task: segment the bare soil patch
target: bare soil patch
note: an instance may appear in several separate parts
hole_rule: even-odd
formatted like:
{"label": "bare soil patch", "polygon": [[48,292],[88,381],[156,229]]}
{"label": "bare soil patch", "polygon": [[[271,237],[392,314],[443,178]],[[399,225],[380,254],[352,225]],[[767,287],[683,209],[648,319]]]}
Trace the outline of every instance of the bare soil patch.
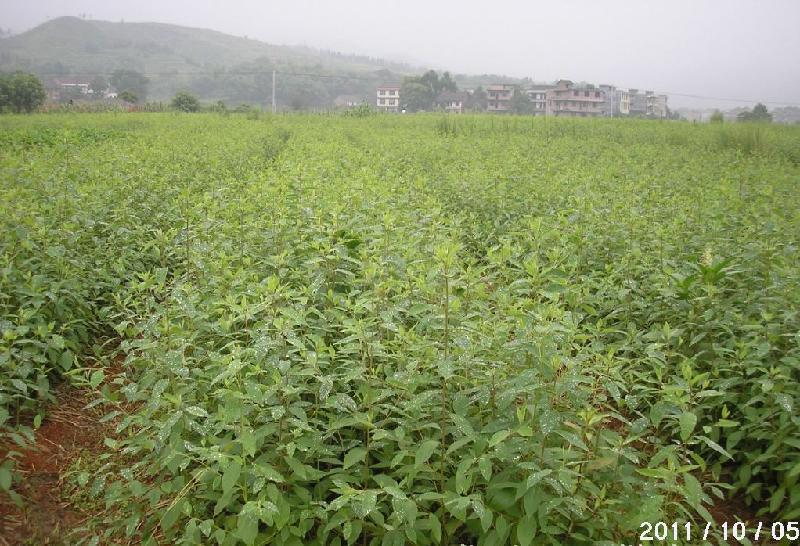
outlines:
{"label": "bare soil patch", "polygon": [[[65,476],[79,459],[96,456],[106,451],[103,439],[113,436],[114,421],[103,423],[99,421],[107,411],[100,406],[87,407],[98,395],[87,389],[79,389],[67,384],[61,384],[55,391],[56,401],[48,408],[41,426],[35,433],[35,443],[30,449],[21,449],[17,444],[0,446],[0,459],[7,457],[9,451],[19,452],[17,469],[23,476],[15,490],[24,498],[24,506],[20,507],[4,496],[0,496],[0,546],[25,545],[74,544],[75,538],[70,539],[70,533],[93,515],[71,501],[65,493]],[[121,355],[114,360],[112,367],[105,369],[107,382],[120,372],[122,360]]]}

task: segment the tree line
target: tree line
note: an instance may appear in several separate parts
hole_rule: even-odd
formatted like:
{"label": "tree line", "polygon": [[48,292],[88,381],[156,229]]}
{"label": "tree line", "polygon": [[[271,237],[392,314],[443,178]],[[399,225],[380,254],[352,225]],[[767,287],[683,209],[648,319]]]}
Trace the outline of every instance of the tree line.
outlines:
{"label": "tree line", "polygon": [[[47,100],[47,93],[43,84],[34,74],[17,71],[10,73],[0,73],[0,112],[30,113],[38,109]],[[448,71],[440,76],[435,70],[430,70],[419,76],[408,76],[403,79],[400,92],[403,101],[402,106],[407,112],[429,111],[437,109],[441,94],[447,92],[458,92],[458,86]],[[135,70],[119,69],[113,72],[107,81],[102,75],[95,77],[89,86],[98,95],[112,87],[118,91],[117,98],[129,104],[144,102],[148,95],[150,79]],[[175,94],[169,106],[179,111],[196,112],[204,109],[199,99],[187,90],[183,88]],[[524,115],[532,112],[532,103],[526,92],[519,86],[515,86],[509,105],[510,113]],[[737,116],[737,122],[772,122],[773,116],[764,104],[759,103],[751,110],[740,112]],[[464,97],[466,110],[478,112],[486,110],[488,99],[486,91],[479,85]],[[709,120],[713,123],[722,123],[723,114],[716,110]],[[227,110],[223,101],[218,101],[210,108],[214,110]],[[299,100],[291,107],[302,111],[305,101]],[[62,100],[72,97],[67,90]],[[86,98],[78,91],[74,98]]]}
{"label": "tree line", "polygon": [[0,112],[30,113],[39,108],[44,102],[47,96],[45,89],[40,80],[32,74],[23,72],[15,72],[8,74],[0,73]]}
{"label": "tree line", "polygon": [[[773,116],[765,105],[761,103],[757,103],[752,110],[745,110],[738,113],[736,117],[737,121],[742,122],[769,123],[773,121]],[[715,110],[710,117],[710,123],[723,123],[724,119],[724,114],[719,110]]]}
{"label": "tree line", "polygon": [[[400,92],[403,108],[409,112],[428,111],[435,110],[438,105],[440,95],[444,92],[458,92],[458,88],[448,71],[439,76],[435,70],[429,70],[421,76],[410,76],[403,79]],[[519,86],[515,86],[512,96],[509,102],[509,112],[521,115],[533,113],[533,105],[527,93]],[[478,112],[487,111],[488,95],[480,84],[470,93],[465,96],[465,108],[470,111]]]}

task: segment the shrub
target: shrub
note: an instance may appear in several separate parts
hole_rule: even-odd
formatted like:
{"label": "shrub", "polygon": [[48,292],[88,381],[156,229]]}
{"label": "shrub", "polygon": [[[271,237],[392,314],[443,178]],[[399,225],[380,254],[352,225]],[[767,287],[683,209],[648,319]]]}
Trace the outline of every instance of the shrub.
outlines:
{"label": "shrub", "polygon": [[200,109],[200,103],[197,98],[186,91],[180,91],[172,98],[171,104],[174,109],[184,112],[198,112]]}

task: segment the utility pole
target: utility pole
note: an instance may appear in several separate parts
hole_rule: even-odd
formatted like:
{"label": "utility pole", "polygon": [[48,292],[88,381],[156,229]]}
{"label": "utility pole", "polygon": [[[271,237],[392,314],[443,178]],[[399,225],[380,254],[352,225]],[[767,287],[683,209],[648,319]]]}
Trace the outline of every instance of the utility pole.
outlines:
{"label": "utility pole", "polygon": [[272,114],[276,113],[276,71],[277,70],[273,69],[272,74]]}

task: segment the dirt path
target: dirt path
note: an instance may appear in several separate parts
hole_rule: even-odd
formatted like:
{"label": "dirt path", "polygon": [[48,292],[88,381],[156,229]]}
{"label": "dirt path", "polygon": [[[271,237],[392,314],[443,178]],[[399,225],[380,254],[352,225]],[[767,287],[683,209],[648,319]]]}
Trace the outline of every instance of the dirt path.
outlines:
{"label": "dirt path", "polygon": [[[86,389],[78,389],[64,383],[55,390],[56,401],[49,406],[43,424],[35,433],[35,447],[25,450],[17,446],[0,446],[0,460],[5,458],[9,450],[20,452],[17,468],[23,477],[15,489],[26,501],[21,509],[4,495],[0,495],[0,546],[27,545],[72,544],[76,539],[75,531],[93,514],[71,502],[65,490],[65,479],[81,460],[95,457],[105,451],[104,438],[113,436],[113,422],[101,424],[100,420],[107,411],[98,406],[87,408],[88,404],[98,395]],[[106,373],[109,378],[117,374],[107,368]]]}

